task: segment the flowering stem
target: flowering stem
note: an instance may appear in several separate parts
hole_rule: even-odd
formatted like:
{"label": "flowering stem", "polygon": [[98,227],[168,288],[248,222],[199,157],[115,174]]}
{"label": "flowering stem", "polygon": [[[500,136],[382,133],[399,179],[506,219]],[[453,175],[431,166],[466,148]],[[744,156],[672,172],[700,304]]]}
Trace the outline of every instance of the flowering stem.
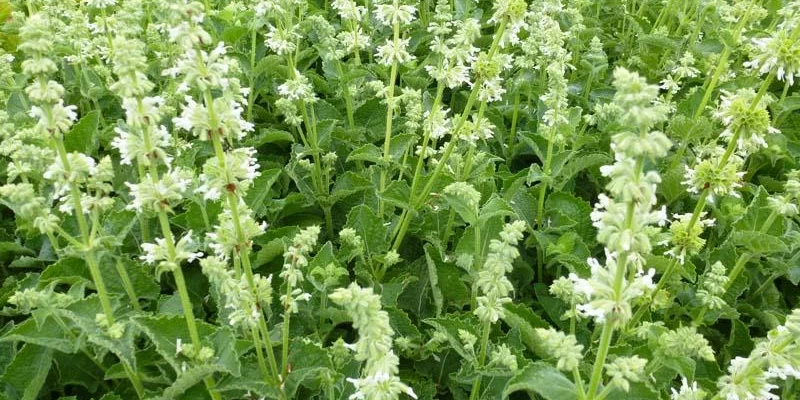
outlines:
{"label": "flowering stem", "polygon": [[603,326],[597,355],[588,389],[587,398],[591,400],[595,399],[595,393],[596,393],[601,380],[605,360],[608,354],[609,349],[614,329],[611,323],[606,322]]}
{"label": "flowering stem", "polygon": [[354,129],[355,125],[354,121],[354,117],[353,104],[352,97],[349,90],[348,83],[344,78],[344,74],[341,61],[337,60],[336,65],[338,70],[339,78],[342,89],[342,93],[344,98],[347,116],[348,126],[350,129]]}
{"label": "flowering stem", "polygon": [[[573,380],[576,386],[576,392],[578,399],[582,400],[586,399],[586,394],[584,390],[583,383],[580,373],[577,366],[572,368]],[[574,317],[572,320],[574,321]]]}
{"label": "flowering stem", "polygon": [[282,381],[285,381],[288,371],[289,336],[289,331],[291,315],[291,306],[289,302],[291,301],[291,294],[293,287],[287,283],[286,298],[284,306],[284,319],[282,327],[282,357],[281,361]]}
{"label": "flowering stem", "polygon": [[268,327],[264,318],[259,318],[259,324],[258,328],[266,346],[268,360],[270,364],[270,369],[273,375],[276,382],[280,383],[280,376],[278,370],[277,363],[274,355],[272,343]]}
{"label": "flowering stem", "polygon": [[[545,196],[549,185],[546,181],[540,183],[540,187],[537,208],[537,230],[542,231],[543,229]],[[543,174],[548,177],[552,171],[552,162],[554,143],[554,139],[553,134],[555,127],[550,127],[548,130],[548,143],[545,162],[543,168]],[[543,276],[544,250],[541,245],[537,249],[537,280],[540,282],[544,282]],[[553,120],[557,120],[559,108],[557,106],[554,110],[555,114]]]}
{"label": "flowering stem", "polygon": [[[436,96],[433,102],[429,116],[429,129],[425,131],[421,148],[421,152],[418,158],[411,184],[410,191],[412,198],[418,186],[421,175],[422,167],[425,160],[433,124],[432,117],[439,112],[444,89],[444,84],[440,81],[437,85],[437,91]],[[413,204],[409,204],[410,209],[404,211],[401,217],[401,222],[393,246],[393,250],[398,250],[401,243],[409,222],[415,211]],[[447,235],[445,231],[445,238],[444,243],[446,243]]]}
{"label": "flowering stem", "polygon": [[485,362],[491,328],[491,324],[488,322],[483,322],[483,327],[481,341],[481,345],[477,362],[476,369],[477,375],[473,384],[469,399],[474,400],[478,399],[482,381],[482,377],[479,370],[482,368]]}
{"label": "flowering stem", "polygon": [[[411,210],[415,210],[426,201],[428,196],[447,162],[455,147],[458,133],[462,128],[472,108],[482,82],[479,77],[474,84],[471,92],[464,109],[456,125],[452,131],[453,136],[444,151],[432,174],[428,177],[427,181],[421,192],[417,196],[413,189],[410,194],[410,202]],[[393,248],[398,249],[401,244],[408,227],[410,223],[410,219],[414,217],[414,213],[408,212],[402,220],[400,224],[400,229],[395,239]],[[489,50],[489,58],[494,56],[499,46],[499,42],[506,28],[508,19],[503,18],[494,35],[493,42]]]}
{"label": "flowering stem", "polygon": [[[595,400],[598,387],[601,382],[603,369],[609,350],[615,327],[613,321],[604,321],[600,342],[593,369],[588,392],[588,400]],[[617,302],[621,300],[629,252],[622,252],[617,261],[613,286],[613,300]],[[626,231],[631,229],[635,210],[636,200],[629,200],[624,223]],[[640,157],[635,160],[634,175],[639,179],[643,175],[644,159]]]}
{"label": "flowering stem", "polygon": [[136,310],[141,310],[136,293],[129,276],[127,272],[122,264],[121,260],[118,259],[115,265],[117,271],[122,281],[124,289],[130,299],[132,307]]}
{"label": "flowering stem", "polygon": [[[386,100],[387,106],[385,130],[385,135],[383,153],[383,166],[380,177],[380,194],[385,190],[390,158],[391,138],[394,107],[394,88],[398,70],[398,63],[395,57],[393,60],[387,85],[387,91]],[[393,45],[396,50],[399,43],[399,21],[393,21]],[[384,204],[383,199],[379,197],[379,215],[383,217],[384,211]]]}
{"label": "flowering stem", "polygon": [[254,85],[256,76],[255,75],[257,42],[257,31],[258,29],[254,27],[251,32],[250,66],[249,77],[249,86],[248,101],[246,113],[246,117],[247,121],[252,121],[252,109],[255,98],[255,94]]}
{"label": "flowering stem", "polygon": [[756,95],[751,104],[751,110],[758,106],[760,101],[766,93],[767,90],[776,76],[776,69],[772,69],[768,74],[764,81],[762,83]]}
{"label": "flowering stem", "polygon": [[[704,95],[695,112],[693,119],[697,120],[703,112],[707,103],[710,99],[719,79],[728,63],[728,59],[732,50],[730,46],[725,46],[724,50],[720,57],[711,79],[705,88]],[[750,2],[746,11],[735,27],[732,37],[734,42],[738,41],[741,32],[749,17],[750,12],[755,2]]]}
{"label": "flowering stem", "polygon": [[[138,213],[137,217],[138,217],[140,229],[142,237],[142,242],[150,242],[150,231],[149,227],[148,220],[144,213]],[[137,160],[137,165],[139,180],[143,180],[146,175],[144,162],[140,159]]]}
{"label": "flowering stem", "polygon": [[251,336],[255,346],[256,355],[260,370],[264,376],[264,380],[268,383],[273,382],[274,384],[274,377],[270,373],[270,372],[267,368],[262,349],[260,345],[260,341],[258,331],[256,327],[252,327],[251,330]]}
{"label": "flowering stem", "polygon": [[520,98],[520,90],[518,89],[515,93],[511,125],[507,144],[510,152],[513,148],[514,144],[516,140],[516,135],[518,119],[519,112]]}
{"label": "flowering stem", "polygon": [[[93,246],[89,232],[90,230],[83,210],[80,191],[77,183],[70,181],[70,191],[75,218],[77,219],[83,242],[82,246],[85,252],[85,260],[89,268],[90,274],[98,294],[101,305],[109,326],[114,323],[113,311],[108,292],[94,254],[92,250]],[[72,168],[69,161],[63,139],[60,135],[54,135],[53,137],[57,151],[65,171],[67,175],[71,175]]]}
{"label": "flowering stem", "polygon": [[[189,295],[184,276],[180,264],[172,270],[178,292],[181,304],[192,344],[196,349],[200,349],[202,344],[196,324],[191,301]],[[168,217],[166,211],[162,209],[158,212],[158,217],[164,239],[167,247],[168,253],[170,259],[175,259],[176,254],[174,238],[170,229]],[[213,378],[209,376],[203,379],[205,385],[209,394],[213,400],[221,400],[221,396],[214,388],[216,384]]]}

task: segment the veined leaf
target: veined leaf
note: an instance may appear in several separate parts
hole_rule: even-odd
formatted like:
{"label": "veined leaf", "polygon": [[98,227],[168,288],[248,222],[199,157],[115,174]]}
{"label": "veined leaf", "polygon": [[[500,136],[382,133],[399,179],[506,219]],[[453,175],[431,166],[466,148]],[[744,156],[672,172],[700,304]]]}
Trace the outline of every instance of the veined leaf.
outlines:
{"label": "veined leaf", "polygon": [[504,393],[504,397],[518,391],[525,391],[532,392],[548,400],[568,400],[577,399],[577,393],[575,384],[554,367],[544,363],[538,362],[529,365],[521,370],[508,382]]}

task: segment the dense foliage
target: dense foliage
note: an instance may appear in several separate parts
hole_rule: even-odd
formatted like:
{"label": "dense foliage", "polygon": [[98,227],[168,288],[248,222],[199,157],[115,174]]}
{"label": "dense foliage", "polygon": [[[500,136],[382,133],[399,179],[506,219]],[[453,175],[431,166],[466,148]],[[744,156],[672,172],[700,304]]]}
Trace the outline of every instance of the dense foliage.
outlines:
{"label": "dense foliage", "polygon": [[460,399],[797,399],[800,395],[800,218],[800,92],[800,2],[785,0],[423,0],[237,0],[0,0],[0,205],[0,399]]}

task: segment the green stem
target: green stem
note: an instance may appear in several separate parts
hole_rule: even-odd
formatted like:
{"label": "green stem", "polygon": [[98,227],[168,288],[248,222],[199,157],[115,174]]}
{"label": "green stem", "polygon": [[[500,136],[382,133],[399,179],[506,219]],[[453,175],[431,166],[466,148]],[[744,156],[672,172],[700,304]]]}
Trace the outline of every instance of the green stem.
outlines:
{"label": "green stem", "polygon": [[115,266],[118,274],[123,284],[124,289],[130,300],[132,306],[134,310],[141,310],[141,307],[138,301],[138,297],[133,286],[127,271],[119,258],[115,264]]}
{"label": "green stem", "polygon": [[476,368],[476,376],[470,395],[470,400],[474,400],[479,399],[482,380],[482,376],[480,374],[480,369],[484,366],[488,346],[490,331],[491,333],[491,324],[487,322],[483,322],[483,326],[480,350]]}
{"label": "green stem", "polygon": [[[418,195],[415,191],[411,191],[411,209],[415,210],[426,201],[434,185],[438,182],[438,178],[445,166],[457,143],[457,134],[461,130],[469,115],[474,104],[479,89],[482,83],[478,78],[475,83],[462,113],[457,123],[452,131],[454,135],[449,142],[432,174],[428,178],[426,183],[422,190]],[[499,42],[507,25],[507,18],[503,18],[495,33],[493,42],[489,50],[489,57],[493,58],[499,46]],[[395,238],[393,249],[398,249],[402,243],[403,238],[410,223],[410,218],[414,217],[413,213],[406,213],[405,218],[401,221],[399,233]]]}
{"label": "green stem", "polygon": [[587,398],[591,400],[595,399],[595,395],[602,378],[602,374],[606,357],[607,357],[614,329],[611,323],[606,322],[603,326],[597,355],[588,389]]}
{"label": "green stem", "polygon": [[347,115],[348,126],[351,130],[355,128],[354,115],[353,102],[352,97],[349,90],[348,83],[344,78],[344,73],[342,68],[341,61],[336,60],[336,64],[338,71],[340,83],[342,88],[342,92],[345,102],[346,111]]}
{"label": "green stem", "polygon": [[282,351],[281,353],[282,357],[281,362],[282,380],[285,381],[288,370],[289,337],[290,330],[289,329],[290,326],[291,312],[290,308],[291,294],[293,287],[287,283],[286,288],[286,300],[284,306],[284,318],[282,328]]}
{"label": "green stem", "polygon": [[575,384],[576,388],[576,392],[578,399],[582,400],[586,400],[586,394],[584,390],[583,383],[580,373],[577,367],[574,367],[572,370],[573,380]]}
{"label": "green stem", "polygon": [[273,350],[272,342],[269,331],[264,318],[259,318],[259,329],[261,336],[264,340],[266,347],[268,360],[270,364],[270,369],[273,375],[276,382],[281,382],[281,380]]}
{"label": "green stem", "polygon": [[[398,65],[395,60],[391,66],[390,73],[387,84],[387,92],[386,99],[387,107],[385,127],[385,134],[383,152],[383,164],[380,177],[380,185],[379,189],[381,194],[385,190],[390,158],[392,126],[394,109],[394,88],[398,70]],[[394,46],[397,47],[399,42],[399,22],[393,23],[393,38]],[[384,201],[379,197],[379,215],[383,218],[384,210]],[[395,6],[397,6],[398,1],[394,0]]]}
{"label": "green stem", "polygon": [[521,97],[520,90],[516,90],[514,98],[514,102],[512,114],[512,118],[508,141],[508,151],[511,152],[510,154],[513,155],[513,149],[516,140],[517,126],[519,113],[520,97]]}
{"label": "green stem", "polygon": [[[725,46],[710,81],[705,88],[704,95],[692,119],[697,120],[703,112],[713,92],[722,73],[727,65],[729,56],[730,56],[732,50],[729,46]],[[738,39],[744,26],[749,18],[750,12],[755,2],[750,2],[744,16],[740,20],[735,27],[732,37],[734,43],[739,40]]]}
{"label": "green stem", "polygon": [[[172,270],[179,296],[179,297],[192,344],[197,349],[201,348],[202,344],[195,320],[192,303],[190,299],[184,276],[180,264]],[[160,210],[158,214],[159,221],[170,259],[175,259],[176,254],[174,238],[171,231],[167,214],[165,210]],[[216,384],[212,376],[203,379],[205,385],[209,394],[213,400],[221,400],[221,396],[214,388]]]}
{"label": "green stem", "polygon": [[270,372],[267,368],[262,349],[260,343],[261,343],[258,332],[257,327],[253,327],[251,330],[251,335],[254,345],[259,366],[264,378],[265,383],[270,384],[275,384],[274,377],[270,373]]}

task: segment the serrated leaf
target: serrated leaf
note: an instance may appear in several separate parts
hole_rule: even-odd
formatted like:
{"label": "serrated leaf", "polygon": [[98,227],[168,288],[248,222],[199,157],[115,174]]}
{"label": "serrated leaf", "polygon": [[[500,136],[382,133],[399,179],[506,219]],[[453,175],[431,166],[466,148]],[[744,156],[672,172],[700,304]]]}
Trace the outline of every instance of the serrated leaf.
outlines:
{"label": "serrated leaf", "polygon": [[261,175],[256,178],[253,182],[253,186],[248,192],[245,198],[246,203],[248,204],[256,216],[265,216],[267,208],[265,203],[274,184],[280,177],[282,173],[282,169],[278,168],[266,169],[268,170],[261,171]]}
{"label": "serrated leaf", "polygon": [[516,217],[514,210],[505,199],[494,193],[482,206],[479,211],[479,220],[481,224],[483,224],[490,219],[497,217],[503,217],[507,216],[512,217]]}
{"label": "serrated leaf", "polygon": [[781,253],[789,251],[788,247],[781,239],[774,236],[756,231],[735,231],[731,237],[732,241],[735,245],[747,248],[751,252],[757,254],[762,254]]}
{"label": "serrated leaf", "polygon": [[514,377],[510,379],[503,393],[504,398],[517,391],[524,391],[533,392],[548,400],[566,400],[577,399],[576,389],[575,384],[555,368],[547,364],[538,362],[531,364],[519,371]]}
{"label": "serrated leaf", "polygon": [[462,196],[446,193],[442,193],[442,195],[449,207],[450,207],[467,223],[474,226],[478,220],[478,210],[469,200]]}
{"label": "serrated leaf", "polygon": [[441,315],[444,300],[440,289],[438,285],[438,263],[441,262],[440,256],[436,250],[429,243],[424,245],[424,248],[429,280],[437,316]]}
{"label": "serrated leaf", "polygon": [[384,191],[379,193],[379,197],[389,204],[404,209],[409,209],[410,197],[410,188],[406,181],[393,181]]}
{"label": "serrated leaf", "polygon": [[81,342],[73,339],[60,327],[56,321],[50,321],[39,326],[33,318],[24,321],[15,326],[0,338],[0,342],[24,342],[53,349],[65,353],[75,353],[80,349]]}
{"label": "serrated leaf", "polygon": [[100,119],[100,112],[96,110],[87,113],[74,125],[70,131],[65,134],[64,139],[64,145],[67,152],[78,152],[89,155],[94,154],[97,147],[97,140],[96,136]]}
{"label": "serrated leaf", "polygon": [[[145,333],[156,346],[156,350],[173,368],[178,374],[182,371],[183,362],[176,353],[178,338],[184,343],[191,343],[190,334],[183,316],[163,314],[158,316],[142,316],[132,319],[132,324]],[[213,371],[224,371],[238,376],[240,368],[238,362],[238,357],[230,344],[233,340],[232,334],[226,329],[219,328],[201,321],[196,321],[199,336],[205,346],[212,347],[215,353],[215,358]],[[218,348],[217,344],[222,346]]]}
{"label": "serrated leaf", "polygon": [[419,138],[417,135],[411,134],[405,134],[393,135],[391,140],[390,147],[390,156],[393,161],[399,161],[404,154],[416,143],[418,142]]}
{"label": "serrated leaf", "polygon": [[372,162],[377,164],[382,165],[383,161],[383,157],[381,149],[373,144],[369,143],[362,146],[351,151],[346,160],[346,162],[357,161],[365,161]]}
{"label": "serrated leaf", "polygon": [[423,336],[405,311],[395,307],[383,307],[383,310],[389,314],[391,326],[398,336],[414,339],[419,339]]}
{"label": "serrated leaf", "polygon": [[161,395],[152,399],[169,400],[184,395],[187,390],[200,383],[207,377],[211,376],[216,372],[220,372],[224,370],[220,365],[214,364],[204,364],[200,365],[192,365],[178,374],[176,378],[170,386],[163,390]]}
{"label": "serrated leaf", "polygon": [[331,204],[335,204],[346,197],[373,187],[373,185],[371,181],[363,176],[352,171],[347,171],[343,174],[338,176],[334,185],[330,198]]}
{"label": "serrated leaf", "polygon": [[603,153],[591,153],[587,154],[581,154],[572,158],[562,167],[558,171],[554,170],[552,174],[552,187],[556,190],[561,190],[567,182],[568,182],[576,175],[583,170],[600,165],[604,165],[612,162],[612,159],[607,155]]}
{"label": "serrated leaf", "polygon": [[476,330],[478,324],[474,323],[468,323],[461,319],[458,319],[452,314],[445,317],[426,319],[423,322],[435,328],[440,332],[444,334],[450,344],[452,349],[456,351],[460,356],[466,360],[471,359],[472,355],[471,353],[467,352],[459,336],[459,330],[464,330],[471,333],[477,337],[480,336]]}
{"label": "serrated leaf", "polygon": [[33,400],[37,398],[39,393],[45,382],[50,370],[52,362],[52,349],[32,344],[25,344],[16,355],[14,359],[6,369],[4,374],[0,377],[0,381],[11,387],[11,390],[7,389],[5,394],[9,400]]}
{"label": "serrated leaf", "polygon": [[542,351],[539,345],[540,341],[535,331],[536,328],[550,328],[549,324],[536,314],[527,306],[520,304],[509,303],[505,305],[505,311],[502,319],[507,325],[520,331],[523,343],[533,352],[541,356],[549,356]]}
{"label": "serrated leaf", "polygon": [[355,230],[356,232],[363,239],[365,253],[370,257],[381,255],[387,251],[389,247],[387,239],[389,232],[388,227],[384,225],[382,220],[375,213],[372,209],[365,205],[360,205],[351,209],[348,214],[346,226]]}

